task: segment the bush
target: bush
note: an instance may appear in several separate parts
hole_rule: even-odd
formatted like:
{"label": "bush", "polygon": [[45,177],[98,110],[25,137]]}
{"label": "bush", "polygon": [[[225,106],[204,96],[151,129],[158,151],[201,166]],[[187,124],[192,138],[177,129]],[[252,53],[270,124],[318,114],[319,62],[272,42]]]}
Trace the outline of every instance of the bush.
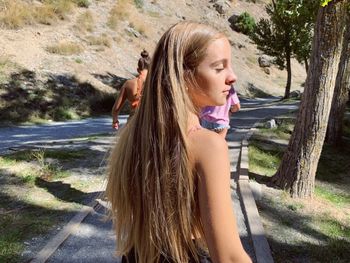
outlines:
{"label": "bush", "polygon": [[249,14],[249,13],[245,12],[240,15],[239,15],[237,19],[234,23],[233,25],[235,30],[238,32],[242,32],[244,34],[249,35],[253,33],[255,29],[256,26],[254,18]]}
{"label": "bush", "polygon": [[83,7],[88,8],[90,4],[89,0],[74,0],[74,1],[79,7]]}
{"label": "bush", "polygon": [[134,0],[135,5],[136,7],[141,9],[142,8],[144,4],[143,0]]}

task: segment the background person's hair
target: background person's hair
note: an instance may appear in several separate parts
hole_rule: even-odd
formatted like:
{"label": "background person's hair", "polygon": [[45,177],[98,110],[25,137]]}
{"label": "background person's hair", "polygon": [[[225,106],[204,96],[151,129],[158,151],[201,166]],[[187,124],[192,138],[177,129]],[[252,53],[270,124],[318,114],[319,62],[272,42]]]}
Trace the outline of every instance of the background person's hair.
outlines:
{"label": "background person's hair", "polygon": [[198,178],[192,168],[186,140],[188,133],[188,112],[196,112],[187,91],[195,86],[195,80],[196,68],[206,55],[207,46],[213,41],[225,36],[207,25],[190,22],[181,22],[171,27],[162,37],[157,45],[145,84],[144,91],[139,108],[134,116],[120,132],[120,137],[110,157],[109,168],[109,175],[106,193],[112,206],[111,210],[116,232],[118,248],[117,255],[125,254],[133,248],[138,262],[157,262],[162,256],[173,262],[187,262],[190,256],[198,257],[200,247],[192,240],[192,233],[197,242],[200,236],[204,237],[199,211],[197,191],[196,187]]}
{"label": "background person's hair", "polygon": [[145,69],[148,70],[151,62],[151,59],[148,52],[144,49],[141,53],[141,57],[138,61],[138,70],[139,72]]}

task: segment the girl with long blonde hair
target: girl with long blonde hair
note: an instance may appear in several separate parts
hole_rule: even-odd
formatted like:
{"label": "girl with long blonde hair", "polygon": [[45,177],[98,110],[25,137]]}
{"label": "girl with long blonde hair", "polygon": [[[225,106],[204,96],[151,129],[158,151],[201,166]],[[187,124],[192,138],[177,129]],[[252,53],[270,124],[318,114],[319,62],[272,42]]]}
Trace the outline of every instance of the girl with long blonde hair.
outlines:
{"label": "girl with long blonde hair", "polygon": [[109,173],[106,194],[109,201],[117,239],[117,255],[123,255],[123,262],[175,262],[179,263],[190,262],[251,262],[241,244],[232,207],[230,192],[230,167],[227,144],[224,139],[214,132],[200,128],[198,116],[201,108],[208,105],[216,106],[225,104],[231,85],[236,79],[231,67],[231,47],[226,37],[209,26],[192,22],[182,22],[173,26],[162,36],[155,50],[146,80],[140,106],[133,117],[119,133],[119,138],[110,156]]}

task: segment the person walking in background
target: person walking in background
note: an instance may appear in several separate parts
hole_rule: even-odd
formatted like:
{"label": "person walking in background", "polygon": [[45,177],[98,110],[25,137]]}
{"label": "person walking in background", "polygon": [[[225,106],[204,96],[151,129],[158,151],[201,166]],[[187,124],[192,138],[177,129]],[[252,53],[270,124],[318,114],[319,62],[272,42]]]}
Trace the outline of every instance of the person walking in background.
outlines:
{"label": "person walking in background", "polygon": [[192,262],[234,262],[245,263],[251,262],[241,243],[232,206],[230,183],[230,166],[227,143],[221,136],[200,126],[199,117],[200,109],[206,105],[217,106],[225,104],[232,84],[237,80],[231,66],[231,46],[226,36],[208,26],[192,22],[180,22],[169,29],[161,38],[155,50],[139,108],[133,117],[121,130],[110,156],[106,192],[106,198],[110,205],[110,210],[116,233],[117,255],[123,256],[122,262],[156,263],[169,262],[179,263]]}
{"label": "person walking in background", "polygon": [[233,86],[232,86],[227,97],[226,103],[221,106],[208,106],[203,108],[200,115],[200,120],[201,126],[208,129],[216,132],[224,138],[226,137],[227,132],[230,127],[230,113],[236,112],[240,110],[240,102],[236,92]]}
{"label": "person walking in background", "polygon": [[112,111],[112,126],[115,130],[119,128],[119,123],[118,116],[120,111],[127,100],[131,103],[131,111],[129,117],[130,118],[134,113],[139,104],[142,93],[143,85],[147,75],[149,64],[150,66],[150,57],[147,51],[143,50],[141,53],[141,57],[138,61],[138,66],[137,70],[139,74],[137,77],[126,81],[123,85],[121,89],[120,93],[113,106]]}

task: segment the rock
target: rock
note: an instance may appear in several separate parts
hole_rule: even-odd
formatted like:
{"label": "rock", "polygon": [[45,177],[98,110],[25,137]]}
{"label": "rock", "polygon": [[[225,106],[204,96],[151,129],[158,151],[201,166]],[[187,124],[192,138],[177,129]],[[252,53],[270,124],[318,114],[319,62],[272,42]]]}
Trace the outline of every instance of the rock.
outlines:
{"label": "rock", "polygon": [[272,129],[272,128],[276,128],[277,126],[275,119],[270,119],[272,120],[267,121],[265,125],[265,128]]}
{"label": "rock", "polygon": [[270,75],[270,69],[266,67],[264,67],[263,70],[266,74]]}
{"label": "rock", "polygon": [[229,24],[230,22],[230,27],[234,30],[236,30],[235,25],[237,22],[239,15],[234,14],[230,16],[228,20]]}
{"label": "rock", "polygon": [[225,1],[223,1],[217,0],[214,4],[213,6],[217,12],[221,15],[225,15],[226,13],[226,8],[225,4],[226,5]]}
{"label": "rock", "polygon": [[269,67],[271,66],[271,62],[269,58],[265,55],[263,55],[258,58],[258,62],[260,67]]}
{"label": "rock", "polygon": [[138,31],[131,27],[129,27],[125,29],[127,30],[127,31],[136,37],[139,38],[141,37],[141,35]]}
{"label": "rock", "polygon": [[295,90],[290,93],[290,98],[300,98],[301,96],[301,92],[299,90]]}

